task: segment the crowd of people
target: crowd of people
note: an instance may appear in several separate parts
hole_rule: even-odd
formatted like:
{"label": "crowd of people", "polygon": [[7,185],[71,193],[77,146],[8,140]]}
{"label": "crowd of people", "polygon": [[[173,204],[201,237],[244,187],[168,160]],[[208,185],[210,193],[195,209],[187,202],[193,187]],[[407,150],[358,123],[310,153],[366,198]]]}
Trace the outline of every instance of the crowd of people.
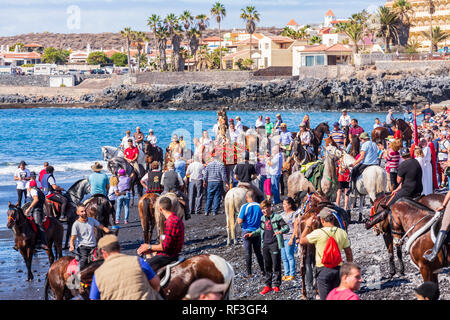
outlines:
{"label": "crowd of people", "polygon": [[[290,155],[295,139],[299,140],[308,153],[313,153],[313,135],[308,114],[299,124],[299,132],[294,136],[278,113],[274,122],[268,117],[259,116],[252,128],[264,136],[279,135],[279,142],[258,155],[256,162],[251,163],[249,150],[243,151],[243,161],[233,166],[231,173],[214,148],[214,141],[205,129],[200,137],[193,139],[194,150],[191,158],[186,157],[187,152],[185,139],[174,134],[167,150],[171,155],[167,163],[153,162],[139,178],[147,193],[161,193],[161,212],[166,218],[164,239],[157,245],[142,244],[137,251],[138,256],[152,254],[152,259],[132,258],[121,254],[117,239],[108,234],[98,244],[108,262],[95,273],[91,293],[91,299],[113,299],[122,298],[145,299],[158,297],[149,291],[159,291],[159,282],[154,271],[178,258],[184,244],[184,223],[172,211],[170,199],[163,195],[173,191],[184,201],[186,221],[192,215],[218,215],[225,191],[237,186],[246,186],[246,202],[241,208],[237,221],[241,226],[246,265],[246,278],[252,278],[252,257],[254,252],[259,267],[265,279],[265,286],[259,293],[279,292],[283,281],[293,281],[298,275],[295,254],[299,245],[313,244],[316,249],[317,286],[320,299],[351,300],[359,299],[356,293],[362,281],[361,268],[355,264],[347,232],[333,225],[333,216],[329,208],[321,209],[319,216],[322,227],[309,233],[313,220],[308,220],[300,237],[294,231],[294,221],[302,212],[291,197],[281,198],[285,193],[282,171],[283,164]],[[389,188],[395,195],[390,204],[403,197],[412,197],[431,194],[439,189],[448,188],[450,140],[450,109],[436,114],[428,105],[415,116],[423,115],[421,123],[414,127],[415,115],[407,107],[402,117],[418,135],[409,149],[390,109],[383,124],[378,117],[371,128],[363,128],[344,109],[329,134],[337,146],[354,157],[356,161],[347,169],[337,162],[337,188],[336,205],[340,207],[343,196],[344,210],[349,210],[349,197],[355,190],[355,182],[364,169],[372,165],[382,165],[389,177]],[[26,169],[26,163],[22,161],[14,176],[16,182],[19,205],[28,196],[36,200],[26,214],[32,213],[42,232],[42,194],[48,199],[61,205],[61,221],[67,220],[65,213],[67,199],[60,193],[65,190],[56,184],[53,167],[46,163],[39,175]],[[108,198],[116,207],[115,224],[119,224],[124,208],[124,223],[128,224],[131,196],[130,177],[123,168],[109,179],[99,162],[92,166],[93,172],[89,178],[92,196],[101,195]],[[97,244],[92,235],[96,227],[108,233],[109,229],[94,219],[87,218],[83,205],[76,208],[79,218],[72,228],[71,250],[75,250],[74,243],[77,239],[84,267],[89,253]],[[135,169],[132,174],[143,171],[136,160],[146,141],[156,148],[158,140],[151,129],[146,137],[138,126],[133,135],[128,130],[120,143],[126,161]],[[212,131],[219,137],[225,124],[229,141],[235,143],[245,127],[238,115],[226,121],[219,119]],[[220,298],[221,286],[202,279],[189,290],[187,298]],[[448,234],[450,191],[440,209],[445,211],[444,219],[435,247],[426,257],[432,262]],[[332,238],[337,252],[343,251],[346,259],[328,264],[322,260]],[[370,132],[377,127],[385,127],[390,133],[385,141],[372,141]],[[426,284],[415,291],[422,297],[432,299],[436,294],[430,296],[431,285]],[[126,264],[131,269],[114,278],[115,284],[111,286],[111,270],[124,268]],[[119,283],[126,288],[130,286],[139,287],[139,294],[127,296],[127,289],[119,289]],[[145,282],[145,286],[127,282],[134,273],[139,274],[140,283]],[[275,206],[281,203],[283,209],[278,213]],[[43,247],[46,237],[41,237]]]}

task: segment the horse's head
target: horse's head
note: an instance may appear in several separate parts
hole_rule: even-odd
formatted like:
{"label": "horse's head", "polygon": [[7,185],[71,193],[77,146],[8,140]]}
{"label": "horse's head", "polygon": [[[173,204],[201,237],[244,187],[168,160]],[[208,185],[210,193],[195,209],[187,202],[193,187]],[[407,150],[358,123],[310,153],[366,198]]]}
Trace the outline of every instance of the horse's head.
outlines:
{"label": "horse's head", "polygon": [[7,215],[8,217],[7,224],[7,228],[12,229],[13,227],[20,218],[20,211],[18,210],[21,210],[20,206],[17,205],[19,204],[14,205],[9,202],[8,205]]}
{"label": "horse's head", "polygon": [[375,200],[371,209],[369,222],[368,220],[365,225],[366,229],[369,229],[376,225],[376,228],[378,231],[387,232],[389,226],[386,219],[388,215],[390,208],[386,205],[390,197],[384,196]]}
{"label": "horse's head", "polygon": [[80,203],[86,194],[90,193],[91,189],[90,183],[89,183],[88,179],[80,179],[71,186],[68,190],[66,194],[66,198],[68,196],[71,201],[76,204]]}

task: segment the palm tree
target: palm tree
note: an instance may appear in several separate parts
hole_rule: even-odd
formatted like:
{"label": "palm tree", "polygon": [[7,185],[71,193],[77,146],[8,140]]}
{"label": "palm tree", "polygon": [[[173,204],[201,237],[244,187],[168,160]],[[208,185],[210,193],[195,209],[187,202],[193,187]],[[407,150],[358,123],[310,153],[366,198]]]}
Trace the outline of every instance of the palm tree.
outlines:
{"label": "palm tree", "polygon": [[199,38],[201,34],[199,30],[196,27],[192,28],[188,31],[188,35],[189,45],[191,53],[194,58],[194,71],[197,71],[197,53],[199,46]]}
{"label": "palm tree", "polygon": [[221,43],[222,45],[221,30],[220,25],[222,20],[226,15],[226,10],[224,6],[219,2],[216,2],[213,6],[210,11],[211,15],[216,17],[216,20],[218,24],[219,36],[219,42],[220,62],[219,67],[221,71],[222,69],[222,52],[221,47],[222,49]]}
{"label": "palm tree", "polygon": [[389,8],[384,6],[379,6],[377,13],[377,17],[379,21],[379,25],[378,34],[384,38],[385,49],[389,54],[390,50],[390,41],[398,38],[398,29],[400,20],[396,12],[395,12]]}
{"label": "palm tree", "polygon": [[358,53],[359,49],[358,46],[358,42],[362,39],[363,33],[363,28],[362,24],[357,21],[353,19],[351,19],[347,24],[346,22],[346,27],[344,30],[345,34],[350,38],[353,43],[353,55]]}
{"label": "palm tree", "polygon": [[171,13],[166,17],[164,21],[167,24],[169,36],[172,42],[173,51],[171,67],[172,71],[183,71],[180,68],[181,57],[180,52],[180,48],[182,33],[181,27],[180,27],[178,18],[175,14]]}
{"label": "palm tree", "polygon": [[254,6],[248,6],[244,9],[241,9],[241,11],[240,18],[246,21],[246,30],[250,35],[250,50],[249,57],[251,60],[252,48],[252,36],[255,31],[256,27],[256,22],[260,22],[260,16],[258,12],[255,8]]}
{"label": "palm tree", "polygon": [[149,17],[147,21],[147,25],[152,29],[153,35],[155,39],[154,48],[157,48],[158,46],[158,40],[156,36],[156,30],[161,23],[161,19],[159,15],[153,14],[153,15]]}
{"label": "palm tree", "polygon": [[409,35],[409,31],[411,23],[410,20],[410,16],[412,12],[412,5],[406,0],[397,0],[393,5],[394,12],[396,12],[399,18],[400,22],[399,30],[398,45],[406,46],[408,41]]}
{"label": "palm tree", "polygon": [[203,33],[207,28],[209,24],[209,19],[206,14],[200,14],[195,17],[195,18],[197,21],[198,31],[199,29],[200,35],[200,43],[204,42],[203,41],[203,36],[202,38]]}
{"label": "palm tree", "polygon": [[309,39],[309,44],[313,45],[314,44],[319,44],[323,41],[322,40],[319,36],[314,36]]}
{"label": "palm tree", "polygon": [[133,32],[130,27],[127,27],[123,29],[125,30],[121,30],[120,33],[123,38],[126,38],[127,53],[127,57],[128,65],[130,72],[132,72],[130,54],[130,45]]}
{"label": "palm tree", "polygon": [[286,28],[285,26],[281,33],[281,35],[287,37],[291,37],[291,36],[295,31],[289,27],[286,26]]}
{"label": "palm tree", "polygon": [[159,52],[159,60],[160,70],[165,71],[167,71],[167,66],[166,51],[167,41],[170,37],[169,33],[168,28],[166,25],[161,22],[157,26],[155,30],[155,36],[157,40],[157,44]]}
{"label": "palm tree", "polygon": [[150,40],[145,33],[146,32],[137,31],[133,31],[131,39],[137,43],[137,48],[138,52],[137,57],[138,61],[137,62],[138,67],[137,71],[140,72],[141,60],[141,56],[142,58],[141,52],[143,48],[141,43],[150,41]]}
{"label": "palm tree", "polygon": [[439,26],[436,26],[433,30],[433,34],[431,39],[430,39],[430,35],[428,32],[422,31],[423,36],[430,40],[431,44],[432,50],[432,52],[436,52],[438,49],[438,45],[439,43],[444,41],[450,37],[450,34],[445,32],[446,31],[441,30]]}

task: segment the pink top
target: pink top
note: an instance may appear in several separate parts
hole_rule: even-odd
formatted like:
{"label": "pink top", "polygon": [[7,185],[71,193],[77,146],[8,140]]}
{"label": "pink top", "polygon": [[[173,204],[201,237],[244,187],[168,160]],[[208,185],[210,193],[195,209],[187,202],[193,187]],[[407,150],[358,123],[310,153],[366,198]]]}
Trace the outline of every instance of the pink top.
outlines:
{"label": "pink top", "polygon": [[349,289],[340,290],[338,291],[336,287],[335,289],[331,290],[326,299],[327,300],[360,300],[358,296],[354,292]]}

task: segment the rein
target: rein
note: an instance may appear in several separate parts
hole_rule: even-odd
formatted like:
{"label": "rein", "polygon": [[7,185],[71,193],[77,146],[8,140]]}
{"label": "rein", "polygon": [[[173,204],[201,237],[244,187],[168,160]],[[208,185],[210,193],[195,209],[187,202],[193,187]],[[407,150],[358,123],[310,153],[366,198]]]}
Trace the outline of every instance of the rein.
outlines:
{"label": "rein", "polygon": [[[391,222],[391,232],[394,234],[399,235],[403,235],[402,238],[399,239],[397,243],[398,246],[402,245],[404,240],[413,229],[422,221],[426,218],[434,215],[429,213],[424,216],[420,219],[413,225],[404,233],[396,231],[393,228],[392,220],[394,220],[392,214],[391,210],[390,212]],[[399,225],[396,221],[395,223],[398,225]]]}
{"label": "rein", "polygon": [[312,193],[308,193],[308,197],[303,207],[302,208],[301,212],[300,210],[300,215],[303,215],[305,212],[307,205],[310,203],[311,197],[314,192],[310,192]]}

